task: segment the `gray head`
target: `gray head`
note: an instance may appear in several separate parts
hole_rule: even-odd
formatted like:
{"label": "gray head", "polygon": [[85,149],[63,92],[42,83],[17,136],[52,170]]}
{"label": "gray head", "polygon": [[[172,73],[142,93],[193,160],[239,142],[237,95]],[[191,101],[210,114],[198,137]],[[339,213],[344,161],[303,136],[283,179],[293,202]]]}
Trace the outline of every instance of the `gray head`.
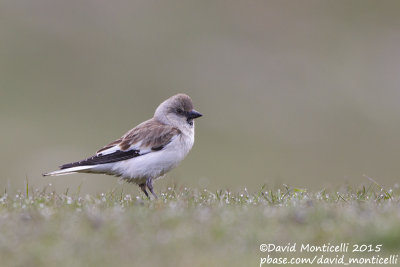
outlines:
{"label": "gray head", "polygon": [[163,123],[178,127],[187,126],[192,127],[194,119],[203,116],[193,108],[193,104],[191,99],[188,95],[184,94],[178,94],[169,98],[160,104],[156,110],[154,116],[154,118]]}

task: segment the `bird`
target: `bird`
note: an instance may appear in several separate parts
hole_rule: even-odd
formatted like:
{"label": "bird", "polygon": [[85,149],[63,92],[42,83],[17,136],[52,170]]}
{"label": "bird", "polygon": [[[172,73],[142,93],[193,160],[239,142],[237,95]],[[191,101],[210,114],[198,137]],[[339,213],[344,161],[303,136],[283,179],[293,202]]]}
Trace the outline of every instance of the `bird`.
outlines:
{"label": "bird", "polygon": [[76,173],[85,173],[104,174],[116,176],[127,182],[137,184],[146,196],[150,198],[146,188],[156,199],[158,198],[153,189],[153,182],[178,165],[187,155],[192,148],[194,143],[195,127],[194,119],[204,116],[194,109],[192,100],[188,95],[180,93],[173,96],[162,102],[156,109],[153,118],[152,118],[141,123],[126,133],[120,138],[99,149],[94,156],[78,161],[61,165],[58,170],[42,174],[45,176],[57,176]]}

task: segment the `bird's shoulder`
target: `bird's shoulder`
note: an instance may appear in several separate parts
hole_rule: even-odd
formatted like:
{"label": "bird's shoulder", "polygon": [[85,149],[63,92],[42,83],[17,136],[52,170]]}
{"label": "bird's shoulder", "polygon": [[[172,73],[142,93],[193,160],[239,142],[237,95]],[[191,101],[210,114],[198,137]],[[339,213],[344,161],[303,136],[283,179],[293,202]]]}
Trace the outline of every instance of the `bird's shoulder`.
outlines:
{"label": "bird's shoulder", "polygon": [[105,153],[112,152],[118,150],[125,151],[134,149],[137,150],[143,150],[143,149],[155,151],[161,150],[164,146],[171,142],[172,138],[181,134],[181,131],[177,128],[170,125],[164,124],[153,118],[140,124],[126,133],[120,138],[110,143],[97,151],[97,154],[101,153]]}

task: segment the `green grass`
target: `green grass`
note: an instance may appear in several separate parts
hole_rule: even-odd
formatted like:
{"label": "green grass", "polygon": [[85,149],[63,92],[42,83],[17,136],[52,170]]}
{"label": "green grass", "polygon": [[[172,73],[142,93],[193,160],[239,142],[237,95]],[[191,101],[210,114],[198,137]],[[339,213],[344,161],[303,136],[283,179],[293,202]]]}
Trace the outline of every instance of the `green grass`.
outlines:
{"label": "green grass", "polygon": [[114,191],[94,196],[68,192],[63,193],[49,192],[49,189],[31,190],[27,186],[23,193],[12,196],[4,194],[0,197],[0,266],[188,266],[259,266],[260,258],[268,255],[259,251],[260,243],[271,243],[283,245],[289,243],[332,244],[346,242],[353,244],[383,244],[381,255],[390,254],[399,254],[400,244],[400,192],[398,188],[386,189],[374,183],[369,186],[356,189],[348,188],[332,191],[325,190],[314,192],[284,186],[280,189],[270,190],[264,187],[257,192],[220,190],[212,192],[205,189],[169,188],[159,194],[159,200],[147,200],[136,190],[137,196],[120,191]]}

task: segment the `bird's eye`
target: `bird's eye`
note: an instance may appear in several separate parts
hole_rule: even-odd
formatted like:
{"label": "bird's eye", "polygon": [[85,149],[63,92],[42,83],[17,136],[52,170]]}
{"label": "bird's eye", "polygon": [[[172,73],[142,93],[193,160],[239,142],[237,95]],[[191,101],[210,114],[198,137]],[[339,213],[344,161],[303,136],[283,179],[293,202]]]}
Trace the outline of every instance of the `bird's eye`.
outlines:
{"label": "bird's eye", "polygon": [[183,110],[179,108],[178,110],[177,108],[177,112],[180,116],[181,115],[183,114]]}

